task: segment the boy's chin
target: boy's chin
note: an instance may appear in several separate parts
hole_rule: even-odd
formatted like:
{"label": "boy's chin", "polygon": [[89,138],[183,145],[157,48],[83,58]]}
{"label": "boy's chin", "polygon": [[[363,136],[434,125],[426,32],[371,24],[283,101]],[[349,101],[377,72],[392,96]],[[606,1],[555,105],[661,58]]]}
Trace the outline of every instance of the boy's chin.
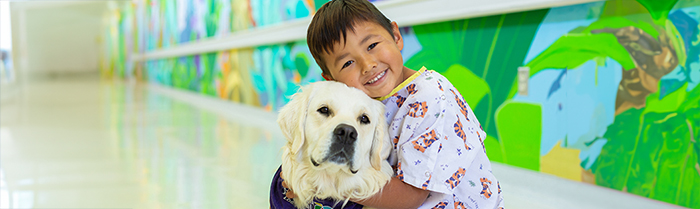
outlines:
{"label": "boy's chin", "polygon": [[388,95],[390,93],[392,89],[387,90],[385,89],[379,89],[381,90],[371,91],[371,90],[365,93],[372,98],[379,98]]}
{"label": "boy's chin", "polygon": [[396,86],[392,86],[391,82],[387,82],[389,81],[388,77],[387,77],[383,79],[373,85],[363,85],[363,90],[366,94],[372,98],[377,98],[385,96],[390,93],[395,87]]}

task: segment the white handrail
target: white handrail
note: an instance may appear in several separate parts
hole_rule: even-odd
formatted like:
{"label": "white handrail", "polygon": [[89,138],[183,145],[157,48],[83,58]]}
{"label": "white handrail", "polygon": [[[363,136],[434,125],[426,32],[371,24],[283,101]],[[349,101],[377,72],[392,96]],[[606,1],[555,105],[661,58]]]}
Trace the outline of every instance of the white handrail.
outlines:
{"label": "white handrail", "polygon": [[[379,2],[375,5],[389,18],[397,23],[400,27],[484,16],[524,11],[593,2],[602,0],[393,0],[395,1]],[[222,37],[207,38],[164,49],[159,49],[141,54],[135,53],[131,55],[131,60],[137,62],[148,60],[175,57],[242,48],[283,43],[305,39],[307,27],[312,17],[306,17],[275,25],[236,32]]]}

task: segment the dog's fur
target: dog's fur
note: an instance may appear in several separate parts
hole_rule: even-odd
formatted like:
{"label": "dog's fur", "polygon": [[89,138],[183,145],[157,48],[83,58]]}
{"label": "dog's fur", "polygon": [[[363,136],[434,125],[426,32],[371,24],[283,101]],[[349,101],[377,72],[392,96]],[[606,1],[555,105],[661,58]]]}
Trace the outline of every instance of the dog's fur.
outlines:
{"label": "dog's fur", "polygon": [[[282,161],[282,176],[288,187],[295,193],[294,203],[297,208],[303,208],[309,205],[314,197],[322,199],[331,198],[339,201],[351,199],[365,199],[379,192],[390,179],[393,172],[391,167],[386,160],[389,155],[391,146],[386,128],[383,104],[369,97],[361,91],[338,82],[330,81],[322,81],[310,84],[301,88],[299,92],[293,95],[291,101],[280,110],[278,121],[282,131],[288,141],[283,148]],[[353,146],[347,149],[354,149],[354,153],[345,163],[333,161],[334,155],[339,152],[331,153],[331,146],[340,146],[333,140],[338,140],[333,131],[342,124],[351,126],[356,130],[357,136]],[[361,123],[363,114],[369,119],[369,123]],[[321,107],[327,107],[329,114],[322,114]]]}

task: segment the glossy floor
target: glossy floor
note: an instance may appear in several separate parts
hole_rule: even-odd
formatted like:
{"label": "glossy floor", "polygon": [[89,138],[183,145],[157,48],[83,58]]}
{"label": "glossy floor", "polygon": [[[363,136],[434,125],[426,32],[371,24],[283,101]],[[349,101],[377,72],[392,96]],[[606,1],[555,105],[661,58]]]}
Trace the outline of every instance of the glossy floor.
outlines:
{"label": "glossy floor", "polygon": [[267,208],[269,181],[280,162],[278,152],[282,142],[276,134],[277,127],[260,128],[230,121],[223,117],[147,90],[143,85],[82,79],[36,82],[22,87],[15,97],[3,100],[1,112],[1,164],[0,179],[2,190],[0,208],[193,208]]}
{"label": "glossy floor", "polygon": [[[187,92],[134,82],[107,81],[96,78],[73,78],[67,79],[34,81],[2,87],[0,113],[0,208],[269,208],[267,200],[270,180],[280,163],[280,149],[284,142],[276,123],[273,113]],[[494,172],[501,182],[508,208],[662,208],[674,206],[612,190],[557,178],[547,175],[494,163]]]}

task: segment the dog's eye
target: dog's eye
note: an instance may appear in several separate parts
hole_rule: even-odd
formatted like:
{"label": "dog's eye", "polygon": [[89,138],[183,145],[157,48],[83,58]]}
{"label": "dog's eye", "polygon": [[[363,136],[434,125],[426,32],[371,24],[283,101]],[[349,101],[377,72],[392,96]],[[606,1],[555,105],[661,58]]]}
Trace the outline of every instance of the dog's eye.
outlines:
{"label": "dog's eye", "polygon": [[326,116],[329,116],[330,115],[330,111],[329,111],[328,107],[324,107],[326,106],[320,108],[316,111]]}
{"label": "dog's eye", "polygon": [[369,118],[365,115],[364,114],[359,118],[360,122],[360,123],[365,124],[369,124],[370,122]]}

